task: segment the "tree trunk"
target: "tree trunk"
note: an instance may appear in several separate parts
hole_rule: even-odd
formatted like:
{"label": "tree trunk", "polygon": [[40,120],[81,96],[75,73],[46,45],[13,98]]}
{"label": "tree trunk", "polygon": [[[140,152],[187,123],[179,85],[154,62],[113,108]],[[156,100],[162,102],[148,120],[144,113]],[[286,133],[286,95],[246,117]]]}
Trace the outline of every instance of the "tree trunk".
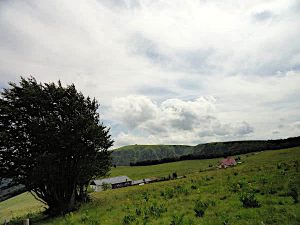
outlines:
{"label": "tree trunk", "polygon": [[55,199],[57,200],[51,202],[51,204],[48,203],[49,208],[48,209],[45,213],[51,216],[62,215],[75,210],[77,205],[76,196],[76,192],[75,188],[73,188],[72,193],[66,194],[68,196],[69,194],[69,197],[59,199]]}

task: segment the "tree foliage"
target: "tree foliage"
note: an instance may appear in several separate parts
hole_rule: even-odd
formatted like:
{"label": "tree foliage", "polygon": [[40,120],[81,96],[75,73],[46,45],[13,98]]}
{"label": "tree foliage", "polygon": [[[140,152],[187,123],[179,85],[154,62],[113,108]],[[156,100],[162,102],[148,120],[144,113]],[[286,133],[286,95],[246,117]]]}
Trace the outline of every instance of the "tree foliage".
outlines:
{"label": "tree foliage", "polygon": [[2,177],[12,178],[16,182],[22,184],[38,198],[48,205],[48,213],[53,214],[65,213],[72,210],[81,202],[87,200],[87,186],[92,177],[105,175],[109,170],[111,163],[111,157],[108,149],[114,144],[109,133],[109,129],[100,122],[100,117],[98,111],[99,105],[95,99],[85,98],[82,93],[78,92],[73,84],[66,87],[61,86],[61,82],[40,84],[32,77],[27,79],[21,78],[20,84],[10,83],[10,87],[1,93],[0,104],[0,173]]}

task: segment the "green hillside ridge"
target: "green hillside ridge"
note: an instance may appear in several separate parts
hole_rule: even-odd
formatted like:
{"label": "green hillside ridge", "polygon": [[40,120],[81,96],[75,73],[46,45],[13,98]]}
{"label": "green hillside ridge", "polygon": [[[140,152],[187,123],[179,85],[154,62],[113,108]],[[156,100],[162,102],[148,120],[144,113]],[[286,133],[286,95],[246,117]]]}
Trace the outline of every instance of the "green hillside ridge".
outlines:
{"label": "green hillside ridge", "polygon": [[175,161],[191,159],[196,159],[215,158],[230,155],[244,154],[250,152],[254,152],[264,150],[273,150],[300,146],[300,136],[285,139],[271,140],[257,140],[239,141],[219,142],[200,144],[195,146],[181,145],[131,145],[122,147],[114,150],[112,154],[113,160],[113,164],[125,166],[136,163],[151,162],[148,164],[155,164],[164,163],[164,159],[169,159]]}
{"label": "green hillside ridge", "polygon": [[[29,195],[24,194],[0,203],[0,219],[8,218],[12,215],[17,216],[24,216],[27,209],[32,222],[38,224],[77,225],[81,224],[106,225],[134,225],[138,224],[159,225],[169,224],[174,225],[214,225],[218,224],[253,225],[259,224],[278,225],[298,225],[300,221],[300,203],[295,203],[290,193],[293,187],[296,187],[299,194],[300,180],[299,167],[300,147],[294,148],[245,154],[240,156],[242,164],[226,169],[218,169],[209,167],[210,164],[216,165],[217,159],[194,160],[169,163],[151,166],[135,167],[122,166],[112,169],[111,176],[122,174],[135,179],[160,175],[166,175],[175,171],[186,175],[187,178],[155,183],[142,186],[135,186],[99,192],[91,194],[93,201],[83,206],[77,211],[64,216],[50,219],[43,218],[42,214],[33,214],[40,210],[41,206]],[[254,199],[259,203],[259,207],[250,208],[244,207],[240,197],[254,192]],[[201,218],[196,216],[195,209],[198,201],[205,203],[204,214]],[[22,199],[23,204],[19,204],[18,198]],[[21,218],[15,220],[21,221]]]}
{"label": "green hillside ridge", "polygon": [[113,155],[112,153],[113,159],[113,164],[120,165],[128,165],[131,163],[135,163],[140,161],[151,160],[159,160],[165,158],[170,158],[179,157],[183,155],[192,154],[193,150],[193,146],[183,145],[128,145],[130,146],[125,146],[114,150]]}

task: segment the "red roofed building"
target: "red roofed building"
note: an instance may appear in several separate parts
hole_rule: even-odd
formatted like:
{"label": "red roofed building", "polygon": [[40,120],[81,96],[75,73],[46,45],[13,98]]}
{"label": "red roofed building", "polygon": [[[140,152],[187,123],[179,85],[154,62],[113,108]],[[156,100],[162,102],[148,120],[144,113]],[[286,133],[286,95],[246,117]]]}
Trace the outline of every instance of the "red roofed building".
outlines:
{"label": "red roofed building", "polygon": [[235,166],[237,164],[234,158],[232,157],[229,157],[222,159],[220,162],[219,168],[226,168],[231,166]]}

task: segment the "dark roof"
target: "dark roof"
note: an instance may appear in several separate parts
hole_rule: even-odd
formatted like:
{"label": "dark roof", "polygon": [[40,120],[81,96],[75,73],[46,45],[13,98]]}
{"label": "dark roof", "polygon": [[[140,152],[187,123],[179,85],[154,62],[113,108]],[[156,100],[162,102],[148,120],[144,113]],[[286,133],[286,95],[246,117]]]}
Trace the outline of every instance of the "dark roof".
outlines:
{"label": "dark roof", "polygon": [[132,181],[133,186],[134,185],[142,183],[148,183],[155,180],[154,178],[145,178],[143,179]]}
{"label": "dark roof", "polygon": [[135,185],[140,184],[145,182],[142,180],[134,180],[133,182],[132,180],[132,185]]}
{"label": "dark roof", "polygon": [[105,184],[103,183],[112,184],[123,183],[125,182],[132,181],[129,177],[125,176],[120,176],[116,177],[108,178],[98,180],[94,180],[90,183],[93,185],[95,185],[99,186]]}

